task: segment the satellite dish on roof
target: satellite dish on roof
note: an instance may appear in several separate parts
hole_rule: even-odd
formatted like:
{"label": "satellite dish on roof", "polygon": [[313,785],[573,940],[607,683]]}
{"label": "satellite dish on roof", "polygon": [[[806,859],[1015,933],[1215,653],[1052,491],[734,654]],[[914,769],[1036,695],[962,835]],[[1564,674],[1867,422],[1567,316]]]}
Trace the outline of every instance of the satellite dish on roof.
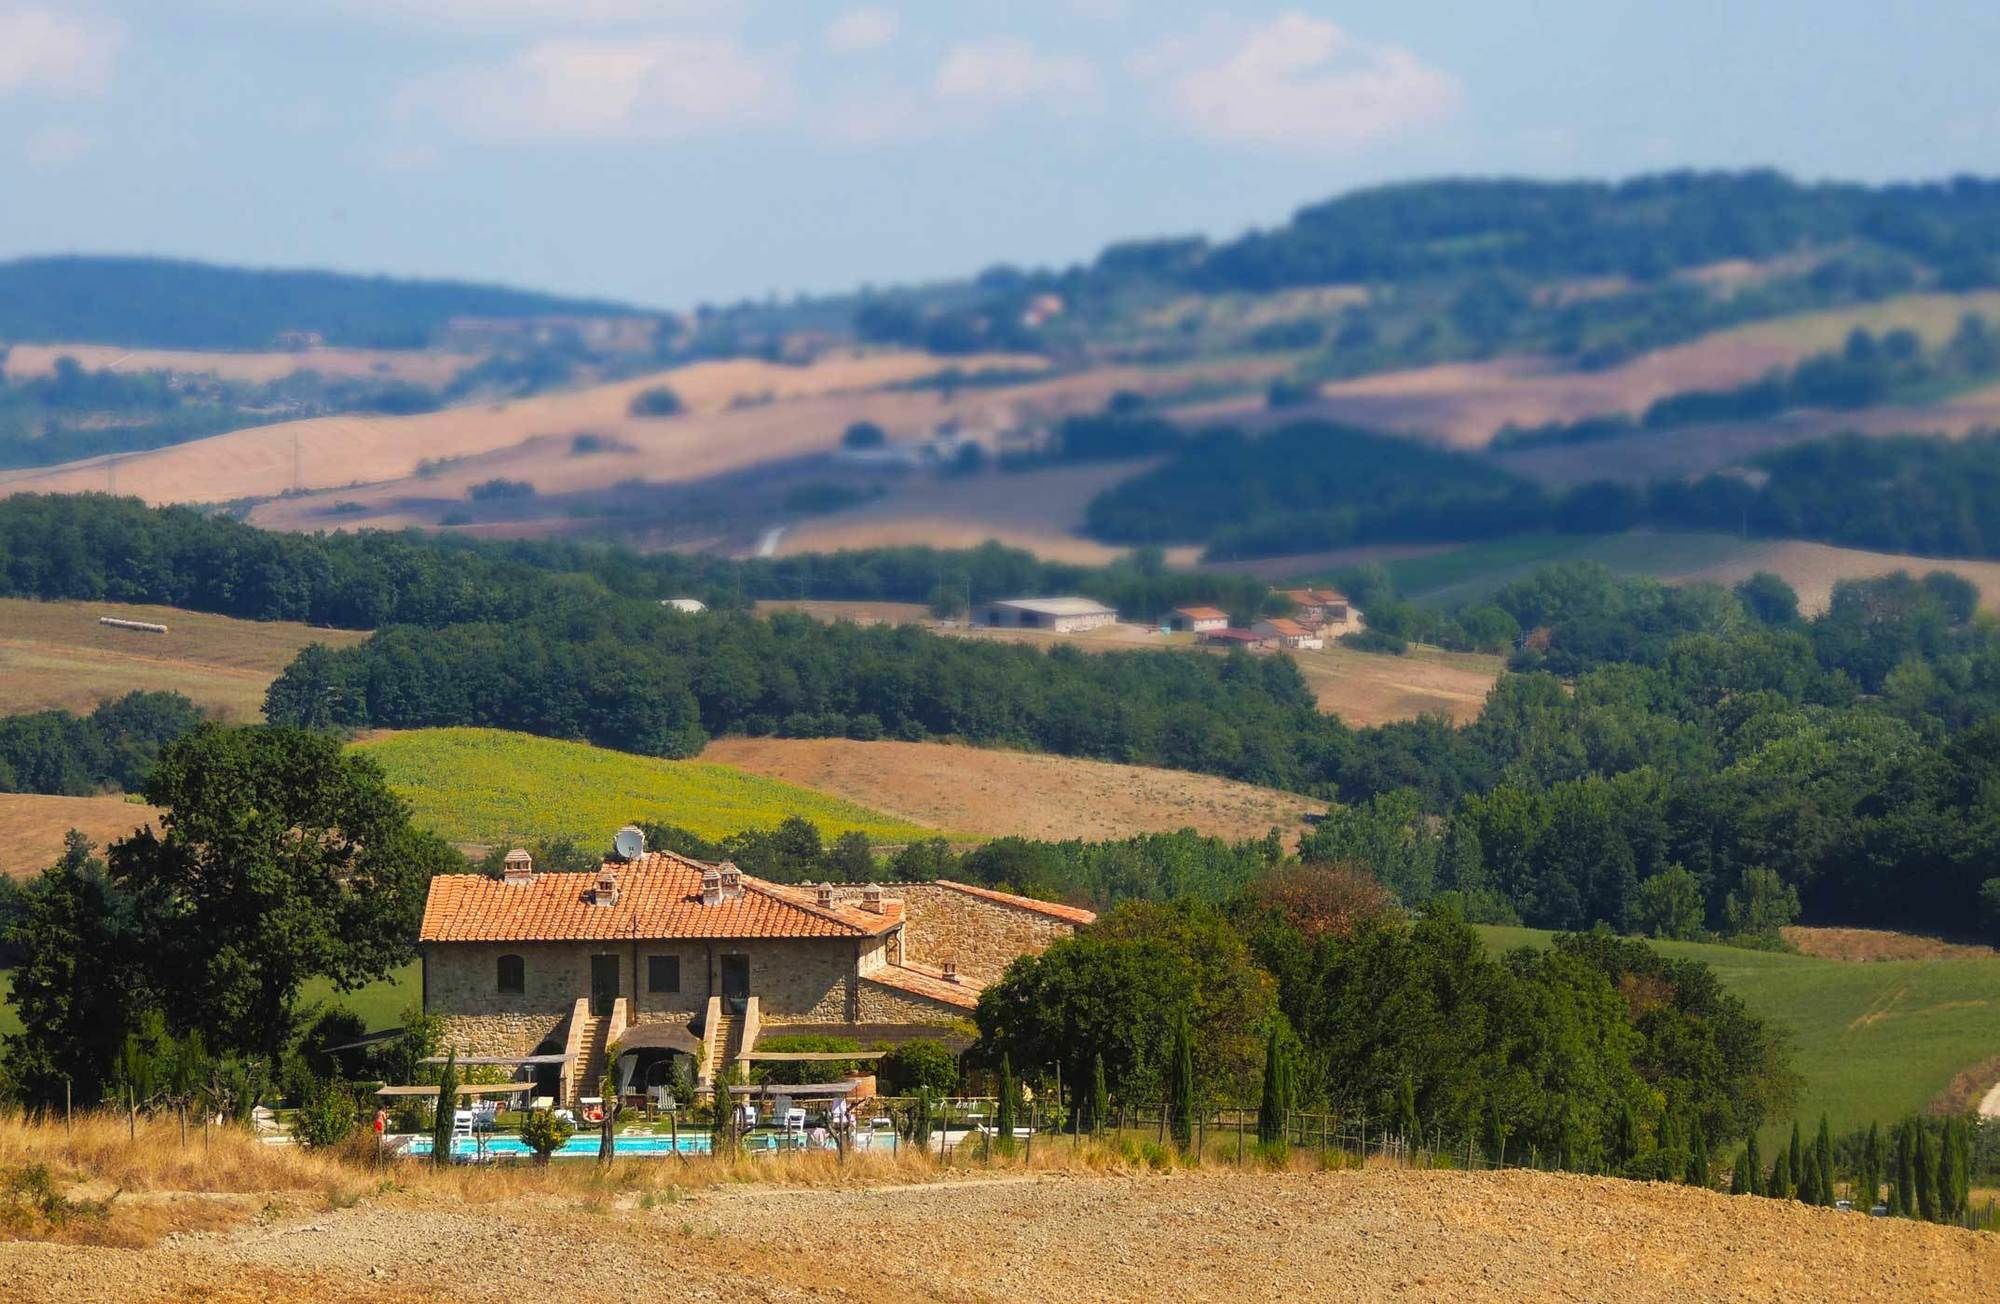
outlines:
{"label": "satellite dish on roof", "polygon": [[628,825],[618,831],[614,838],[614,849],[619,858],[627,861],[636,859],[645,852],[645,840],[643,832],[636,826]]}

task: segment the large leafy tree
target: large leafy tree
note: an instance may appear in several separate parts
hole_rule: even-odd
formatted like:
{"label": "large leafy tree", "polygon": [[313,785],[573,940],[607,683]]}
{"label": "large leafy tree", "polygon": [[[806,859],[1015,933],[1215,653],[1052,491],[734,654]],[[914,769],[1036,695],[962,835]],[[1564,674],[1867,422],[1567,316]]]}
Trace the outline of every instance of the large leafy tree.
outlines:
{"label": "large leafy tree", "polygon": [[294,1027],[297,995],[308,978],[325,978],[344,991],[382,977],[409,956],[428,877],[459,859],[442,841],[411,828],[407,810],[369,759],[346,754],[333,738],[287,728],[224,729],[210,726],[166,748],[145,789],[148,800],[166,809],[160,833],[149,827],[111,848],[112,878],[136,899],[139,949],[171,1026],[201,1029],[212,1045],[248,1053],[276,1054]]}
{"label": "large leafy tree", "polygon": [[62,857],[21,892],[5,935],[7,942],[24,956],[14,972],[10,999],[23,1028],[6,1039],[7,1069],[15,1087],[29,1104],[55,1106],[68,1097],[85,1106],[102,1099],[118,1052],[134,1024],[141,978],[136,969],[135,927],[128,901],[109,881],[85,837],[72,830]]}

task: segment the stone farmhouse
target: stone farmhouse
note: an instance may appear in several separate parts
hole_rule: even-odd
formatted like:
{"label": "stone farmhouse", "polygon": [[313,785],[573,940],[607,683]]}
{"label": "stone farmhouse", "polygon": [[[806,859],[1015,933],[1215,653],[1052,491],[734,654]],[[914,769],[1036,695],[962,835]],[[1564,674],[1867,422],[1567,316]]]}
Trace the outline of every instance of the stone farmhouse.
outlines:
{"label": "stone farmhouse", "polygon": [[671,1079],[674,1055],[689,1056],[698,1084],[708,1086],[725,1066],[754,1061],[760,1035],[803,1032],[846,1035],[868,1044],[938,1034],[968,1021],[981,991],[1019,955],[1037,953],[1096,918],[1090,911],[954,882],[790,886],[755,878],[734,867],[658,851],[605,862],[596,873],[537,873],[527,852],[515,850],[500,879],[477,874],[439,875],[430,885],[419,936],[424,1009],[442,1018],[444,1042],[460,1056],[533,1066],[547,1093],[573,1102],[602,1076],[610,1047],[645,1058],[639,1088]]}

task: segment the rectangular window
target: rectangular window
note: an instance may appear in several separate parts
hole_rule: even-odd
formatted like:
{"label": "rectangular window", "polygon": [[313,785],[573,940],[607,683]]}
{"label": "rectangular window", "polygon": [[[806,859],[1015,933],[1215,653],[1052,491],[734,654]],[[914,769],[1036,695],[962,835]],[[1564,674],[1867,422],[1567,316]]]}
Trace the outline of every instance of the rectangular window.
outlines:
{"label": "rectangular window", "polygon": [[680,962],[677,956],[654,955],[648,957],[648,991],[655,993],[678,993],[680,989]]}

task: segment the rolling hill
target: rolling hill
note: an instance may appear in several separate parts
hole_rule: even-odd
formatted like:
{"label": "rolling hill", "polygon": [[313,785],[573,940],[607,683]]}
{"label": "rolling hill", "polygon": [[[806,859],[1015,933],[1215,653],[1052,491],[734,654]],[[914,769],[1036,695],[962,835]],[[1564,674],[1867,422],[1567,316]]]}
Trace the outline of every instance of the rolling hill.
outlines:
{"label": "rolling hill", "polygon": [[878,843],[900,843],[948,834],[941,828],[889,816],[834,796],[706,761],[668,761],[498,730],[449,728],[384,734],[356,743],[355,750],[381,765],[392,788],[410,803],[416,823],[458,843],[486,845],[567,835],[589,848],[605,844],[616,829],[629,822],[650,821],[686,827],[702,837],[719,838],[747,828],[771,828],[793,814],[813,821],[828,838],[856,830]]}
{"label": "rolling hill", "polygon": [[[1935,958],[1851,962],[1698,943],[1652,942],[1665,955],[1702,961],[1754,1012],[1788,1033],[1794,1068],[1804,1079],[1796,1116],[1809,1125],[1825,1112],[1836,1131],[1895,1119],[1923,1109],[1953,1086],[1954,1075],[1993,1058],[2000,1046],[2000,954],[1951,955]],[[1484,927],[1479,930],[1495,950],[1547,945],[1553,934],[1533,929]],[[1789,1130],[1789,1120],[1775,1120],[1764,1129],[1766,1143]]]}
{"label": "rolling hill", "polygon": [[27,258],[0,263],[0,341],[69,341],[169,349],[258,349],[271,347],[282,332],[312,332],[331,344],[403,348],[423,347],[453,316],[642,315],[630,306],[464,282],[402,279],[322,271],[252,269],[156,258],[77,255]]}
{"label": "rolling hill", "polygon": [[[159,606],[102,602],[50,602],[0,597],[0,715],[60,707],[86,713],[102,701],[135,690],[177,691],[223,719],[246,724],[262,720],[264,690],[303,647],[316,642],[338,647],[363,641],[366,632],[317,628],[295,623],[250,621]],[[167,634],[134,632],[100,625],[100,616],[167,625]]]}

